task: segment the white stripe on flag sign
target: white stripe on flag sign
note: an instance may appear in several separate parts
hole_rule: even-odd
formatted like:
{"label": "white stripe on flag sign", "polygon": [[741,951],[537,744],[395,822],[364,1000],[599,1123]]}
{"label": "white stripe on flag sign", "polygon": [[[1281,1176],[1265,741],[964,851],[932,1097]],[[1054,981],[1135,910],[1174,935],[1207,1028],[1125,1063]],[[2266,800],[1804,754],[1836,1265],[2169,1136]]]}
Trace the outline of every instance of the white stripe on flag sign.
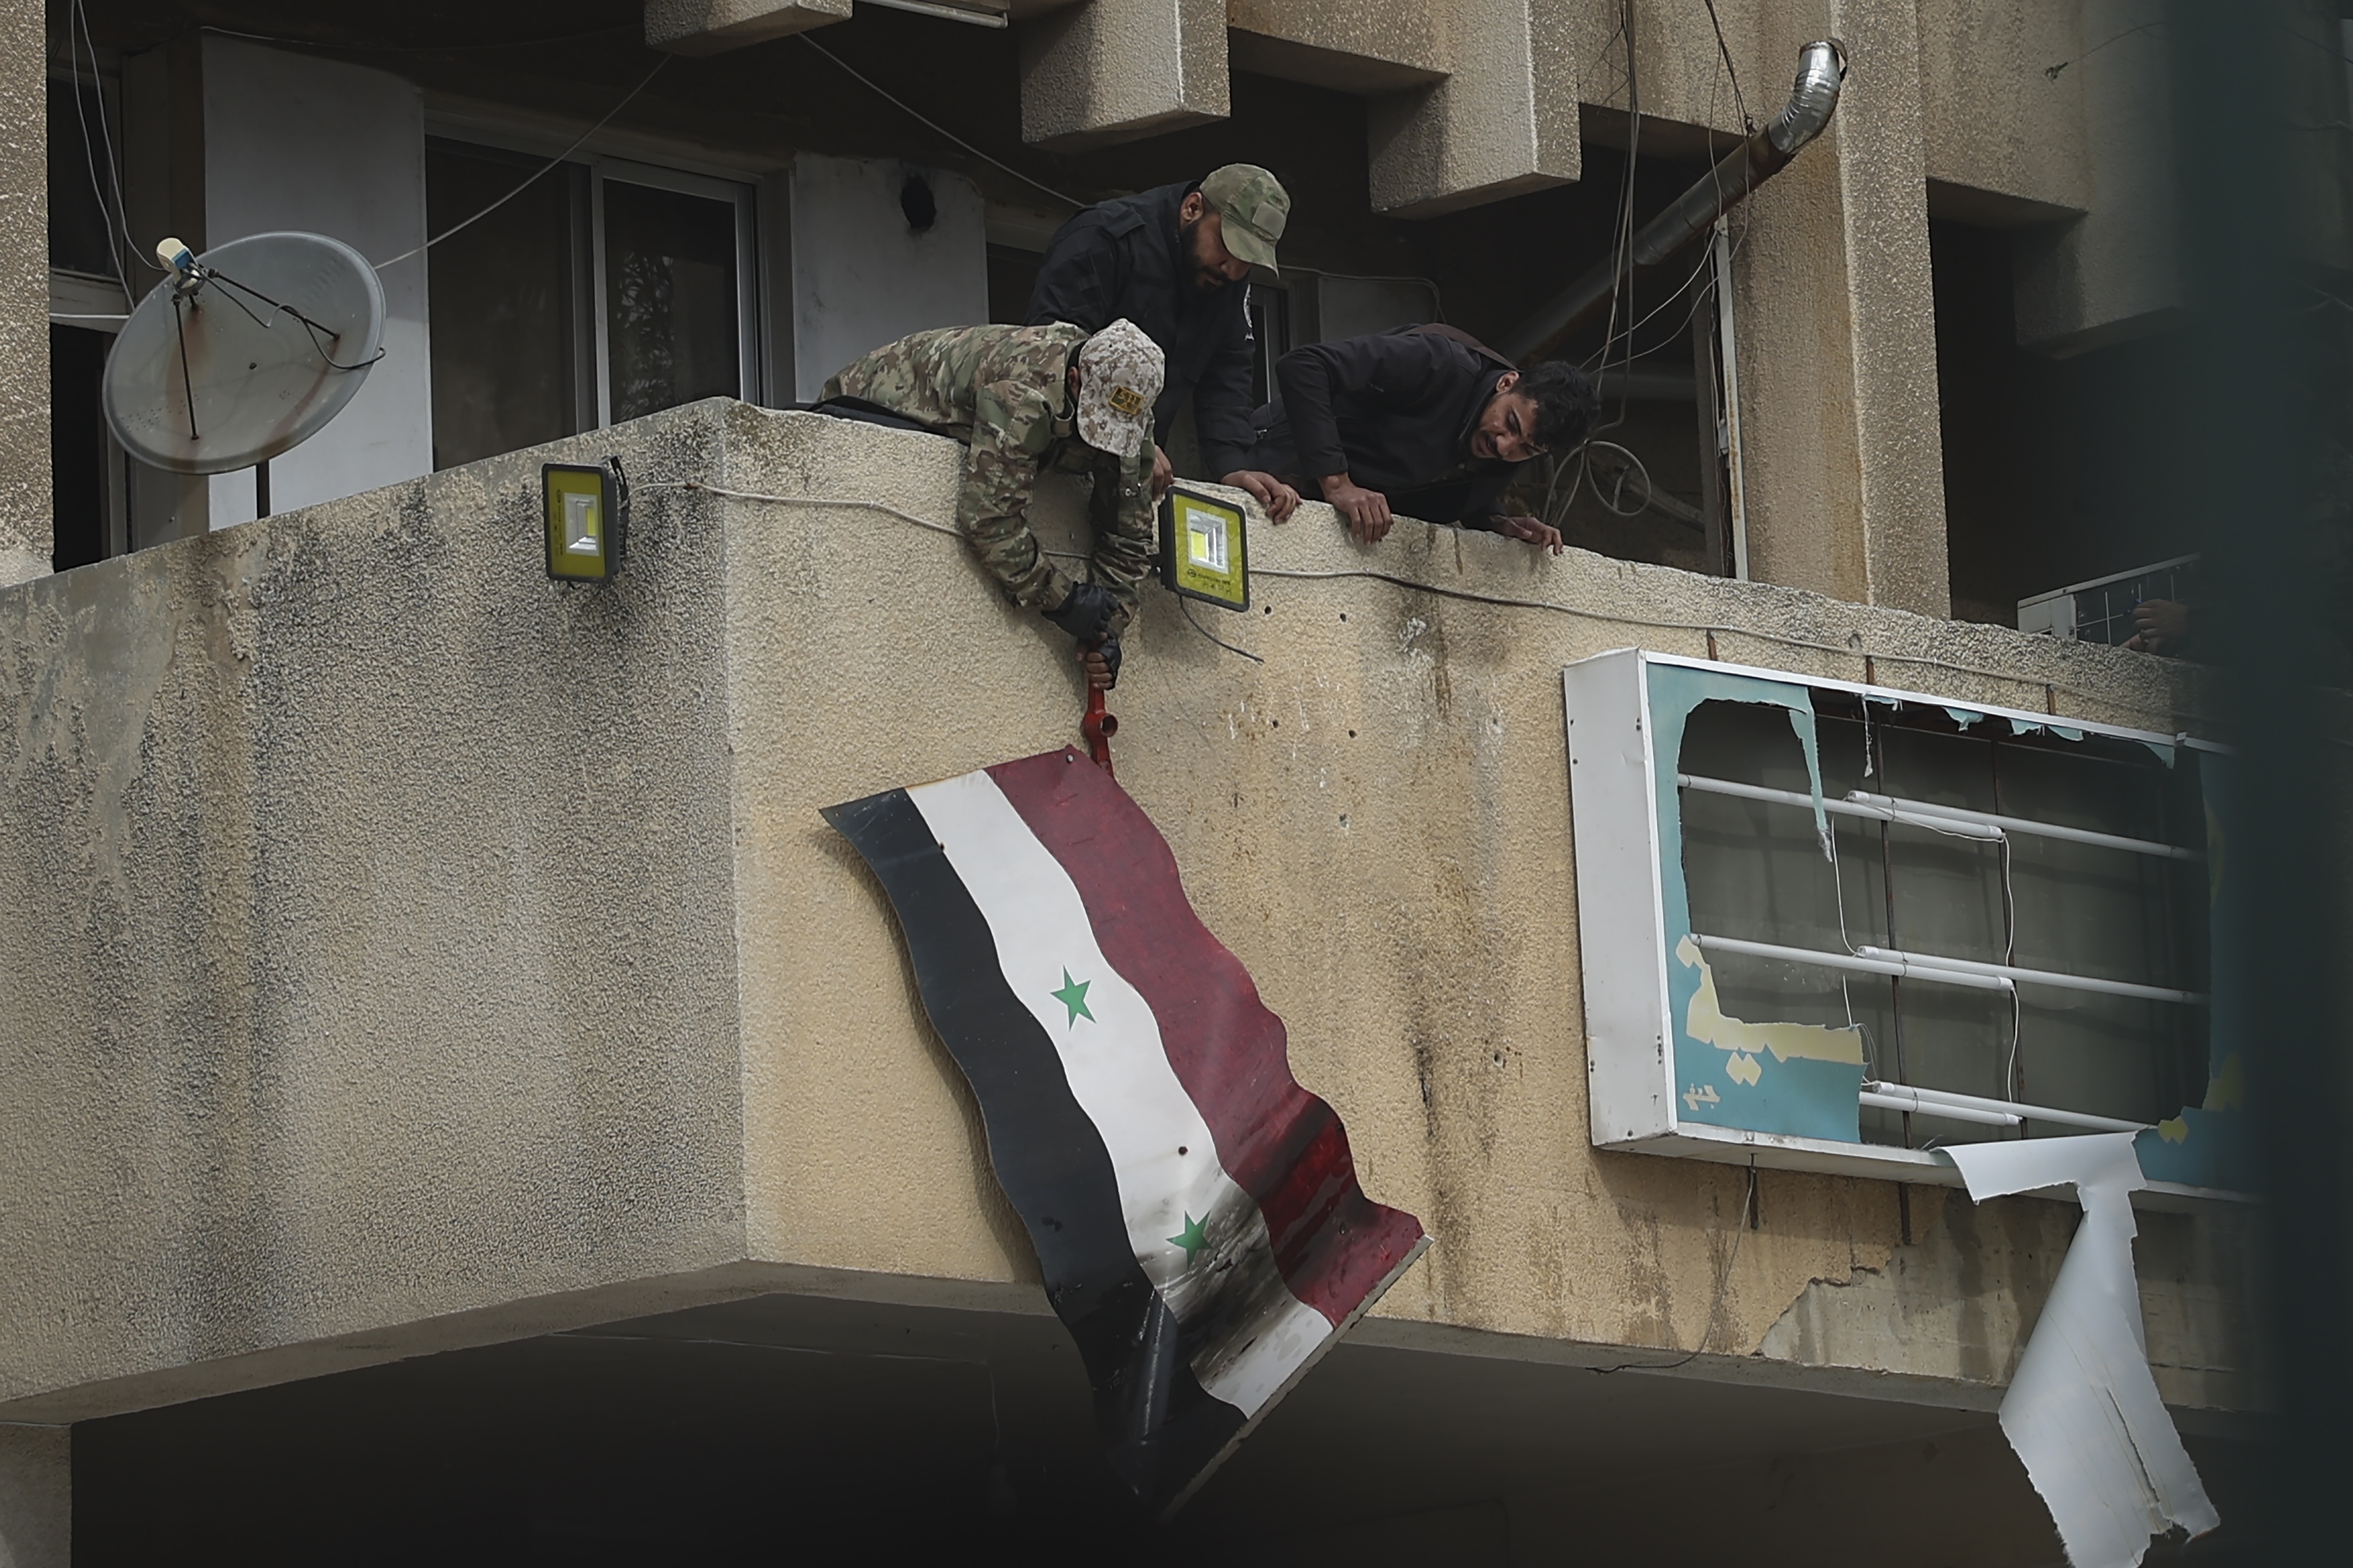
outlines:
{"label": "white stripe on flag sign", "polygon": [[1205,1391],[1251,1415],[1282,1391],[1334,1331],[1330,1321],[1293,1296],[1277,1268],[1263,1215],[1219,1164],[1211,1132],[1170,1066],[1152,1008],[1103,955],[1077,889],[985,771],[907,790],[992,931],[1005,982],[1052,1040],[1073,1095],[1102,1137],[1114,1169],[1124,1216],[1137,1262],[1179,1321],[1187,1321],[1206,1281],[1222,1270],[1246,1270],[1250,1289],[1237,1293],[1229,1278],[1219,1288],[1229,1300],[1244,1293],[1256,1310],[1234,1315],[1194,1358],[1193,1368]]}

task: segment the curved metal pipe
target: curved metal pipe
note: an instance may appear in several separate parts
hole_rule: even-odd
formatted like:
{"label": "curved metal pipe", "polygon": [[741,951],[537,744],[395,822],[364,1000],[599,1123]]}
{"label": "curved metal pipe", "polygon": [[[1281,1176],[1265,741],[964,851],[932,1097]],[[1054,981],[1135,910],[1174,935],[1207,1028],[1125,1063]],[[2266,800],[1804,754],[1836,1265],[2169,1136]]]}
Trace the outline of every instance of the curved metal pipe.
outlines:
{"label": "curved metal pipe", "polygon": [[1793,153],[1819,135],[1828,124],[1837,106],[1847,67],[1841,43],[1835,38],[1811,43],[1803,48],[1791,98],[1766,130],[1767,136],[1786,156]]}
{"label": "curved metal pipe", "polygon": [[[1727,211],[1780,169],[1826,127],[1835,110],[1848,67],[1841,42],[1829,38],[1804,46],[1791,97],[1771,121],[1739,144],[1702,178],[1634,235],[1629,248],[1628,273],[1658,265],[1706,230]],[[1521,363],[1545,357],[1609,298],[1618,275],[1615,257],[1603,259],[1499,342],[1500,352]]]}

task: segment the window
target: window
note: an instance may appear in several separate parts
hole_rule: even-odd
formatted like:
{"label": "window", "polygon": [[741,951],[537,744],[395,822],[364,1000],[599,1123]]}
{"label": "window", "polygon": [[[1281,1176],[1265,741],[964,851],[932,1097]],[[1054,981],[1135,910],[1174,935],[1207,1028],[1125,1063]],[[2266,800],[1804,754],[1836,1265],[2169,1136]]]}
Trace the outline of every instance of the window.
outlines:
{"label": "window", "polygon": [[518,191],[544,158],[435,138],[427,146],[428,230],[438,235],[512,196],[429,251],[435,467],[443,468],[714,395],[755,396],[759,388],[751,189],[745,184],[613,159],[574,161]]}
{"label": "window", "polygon": [[118,147],[121,137],[108,120],[108,97],[96,83],[53,76],[48,81],[47,108],[48,217],[48,253],[50,268],[111,281],[117,276],[108,212],[101,201],[99,186],[108,180],[109,135]]}
{"label": "window", "polygon": [[603,183],[604,281],[608,420],[628,419],[705,397],[743,395],[746,359],[736,204],[712,194],[656,186],[616,177]]}
{"label": "window", "polygon": [[2229,759],[2197,742],[1920,696],[1625,650],[1572,666],[1567,684],[1595,1142],[1609,1146],[1936,1182],[1954,1179],[1935,1147],[1994,1139],[2134,1130],[2150,1177],[2179,1191],[2244,1186],[2232,990],[2210,956],[2209,922],[2223,893],[2205,798],[2228,785]]}
{"label": "window", "polygon": [[121,554],[127,547],[125,498],[131,478],[127,460],[106,426],[100,399],[105,362],[127,304],[113,253],[109,153],[121,144],[120,129],[111,121],[111,86],[52,75],[47,83],[47,167],[53,569],[62,571]]}

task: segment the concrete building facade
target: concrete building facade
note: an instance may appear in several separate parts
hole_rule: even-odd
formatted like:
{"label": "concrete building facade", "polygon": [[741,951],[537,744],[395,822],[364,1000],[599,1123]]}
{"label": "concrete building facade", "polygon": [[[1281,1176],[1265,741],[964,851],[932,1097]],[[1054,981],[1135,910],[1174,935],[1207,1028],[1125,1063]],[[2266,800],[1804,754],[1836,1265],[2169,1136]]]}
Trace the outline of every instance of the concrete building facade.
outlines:
{"label": "concrete building facade", "polygon": [[[890,8],[823,0],[448,7],[328,22],[301,7],[91,1],[9,23],[0,59],[0,247],[29,280],[0,315],[0,1564],[195,1559],[586,1561],[1102,1546],[1120,1560],[1820,1561],[1830,1542],[1986,1568],[2059,1562],[2052,1521],[1993,1417],[2066,1256],[2077,1206],[1769,1156],[1737,1163],[1596,1148],[1564,668],[1621,647],[2173,738],[2213,734],[2215,693],[2194,667],[1995,624],[2024,593],[2175,552],[2090,519],[2013,552],[1991,511],[1948,508],[1952,435],[1995,465],[1976,415],[2005,390],[1960,368],[1954,332],[2125,381],[2171,316],[2161,53],[2133,4],[1681,5],[1565,0],[1092,0]],[[1651,508],[1570,495],[1567,555],[1418,521],[1360,549],[1321,505],[1250,529],[1257,595],[1209,641],[1151,589],[1117,693],[1119,778],[1169,838],[1194,902],[1289,1025],[1294,1072],[1343,1115],[1367,1193],[1419,1215],[1437,1245],[1166,1531],[1126,1519],[1092,1465],[1084,1379],[991,1171],[973,1099],[927,1025],[886,901],[817,808],[1070,742],[1082,697],[1060,635],[1005,607],[954,539],[956,447],[789,410],[836,358],[915,327],[1017,309],[1064,202],[1262,162],[1295,197],[1282,274],[1254,280],[1261,353],[1431,313],[1496,338],[1778,106],[1801,45],[1837,37],[1851,69],[1830,130],[1628,307],[1665,323],[1601,379]],[[132,472],[67,391],[166,229],[202,247],[269,226],[347,231],[406,292],[384,366],[260,519],[251,479]],[[2264,1402],[2251,1208],[2211,1192],[2143,1208],[2135,1249],[2149,1366],[2227,1521]],[[539,465],[618,455],[633,483],[632,553],[611,584],[555,585],[541,567]],[[676,288],[657,377],[613,280],[654,254]],[[512,186],[495,246],[395,258]],[[538,295],[493,265],[554,235]],[[1082,497],[1052,489],[1040,513],[1077,544]],[[548,331],[496,338],[528,295]]]}

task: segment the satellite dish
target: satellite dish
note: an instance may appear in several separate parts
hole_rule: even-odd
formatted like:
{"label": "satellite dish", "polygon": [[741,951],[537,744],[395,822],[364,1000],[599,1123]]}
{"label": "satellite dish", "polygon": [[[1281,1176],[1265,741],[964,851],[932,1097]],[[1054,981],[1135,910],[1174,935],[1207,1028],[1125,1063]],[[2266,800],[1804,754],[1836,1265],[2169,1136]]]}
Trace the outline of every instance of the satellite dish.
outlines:
{"label": "satellite dish", "polygon": [[195,257],[176,241],[165,240],[157,252],[172,271],[132,311],[107,360],[102,400],[109,425],[127,452],[146,464],[184,474],[212,474],[262,465],[321,430],[355,395],[382,350],[385,300],[375,268],[351,246],[321,235],[284,231],[241,237]]}

